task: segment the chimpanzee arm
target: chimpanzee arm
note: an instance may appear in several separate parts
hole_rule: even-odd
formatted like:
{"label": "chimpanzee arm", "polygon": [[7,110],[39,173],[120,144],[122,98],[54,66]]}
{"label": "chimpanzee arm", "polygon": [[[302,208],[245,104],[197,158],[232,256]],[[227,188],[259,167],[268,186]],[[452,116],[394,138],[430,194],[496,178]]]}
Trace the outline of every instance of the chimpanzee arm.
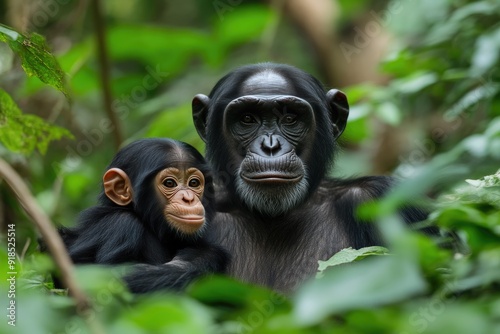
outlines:
{"label": "chimpanzee arm", "polygon": [[198,248],[189,248],[181,249],[171,261],[161,265],[157,265],[139,264],[132,266],[132,270],[129,274],[125,275],[124,280],[131,291],[135,293],[143,293],[165,289],[176,290],[180,290],[186,287],[190,283],[201,276],[213,273],[223,273],[229,261],[229,255],[222,249],[216,246],[204,245]]}

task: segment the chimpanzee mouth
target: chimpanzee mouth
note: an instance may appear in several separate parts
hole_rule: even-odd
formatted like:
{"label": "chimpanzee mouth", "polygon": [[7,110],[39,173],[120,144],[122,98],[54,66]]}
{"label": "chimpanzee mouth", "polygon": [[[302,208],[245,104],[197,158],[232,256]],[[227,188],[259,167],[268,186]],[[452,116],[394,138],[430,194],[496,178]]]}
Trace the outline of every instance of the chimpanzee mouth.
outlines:
{"label": "chimpanzee mouth", "polygon": [[304,177],[304,167],[297,155],[293,151],[278,157],[263,157],[253,153],[247,154],[240,167],[240,178],[246,182],[252,184],[293,184],[301,181]]}
{"label": "chimpanzee mouth", "polygon": [[168,219],[180,223],[192,225],[201,225],[203,224],[205,219],[203,215],[189,214],[191,215],[184,215],[180,216],[172,214],[168,214]]}
{"label": "chimpanzee mouth", "polygon": [[277,172],[273,172],[271,173],[251,173],[247,174],[241,173],[241,178],[247,182],[256,183],[266,184],[287,183],[295,183],[300,181],[303,177],[303,175],[290,174]]}

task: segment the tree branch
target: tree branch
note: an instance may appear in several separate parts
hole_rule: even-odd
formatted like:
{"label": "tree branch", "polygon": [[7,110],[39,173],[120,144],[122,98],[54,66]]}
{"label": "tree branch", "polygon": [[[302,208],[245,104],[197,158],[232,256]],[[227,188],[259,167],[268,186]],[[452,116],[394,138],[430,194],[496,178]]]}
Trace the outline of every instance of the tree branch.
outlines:
{"label": "tree branch", "polygon": [[113,125],[116,149],[118,149],[123,141],[123,137],[120,122],[116,114],[113,109],[112,102],[112,97],[110,79],[110,67],[106,41],[105,25],[102,13],[100,0],[92,0],[91,6],[95,24],[98,59],[100,67],[100,73],[104,102],[104,107],[109,118]]}
{"label": "tree branch", "polygon": [[53,226],[50,220],[37,204],[33,196],[25,183],[16,171],[6,162],[0,158],[0,178],[3,178],[16,195],[19,201],[25,210],[32,219],[34,223],[40,232],[50,252],[61,272],[61,276],[64,286],[69,289],[69,294],[73,297],[76,302],[78,310],[82,311],[89,310],[91,305],[87,297],[77,284],[74,276],[73,265],[61,238]]}
{"label": "tree branch", "polygon": [[295,23],[308,37],[317,55],[321,70],[324,74],[329,85],[335,85],[337,80],[337,72],[333,61],[337,55],[335,48],[337,37],[334,24],[338,16],[340,10],[336,1],[328,0],[317,0],[313,1],[307,0],[287,0],[285,4],[284,10]]}

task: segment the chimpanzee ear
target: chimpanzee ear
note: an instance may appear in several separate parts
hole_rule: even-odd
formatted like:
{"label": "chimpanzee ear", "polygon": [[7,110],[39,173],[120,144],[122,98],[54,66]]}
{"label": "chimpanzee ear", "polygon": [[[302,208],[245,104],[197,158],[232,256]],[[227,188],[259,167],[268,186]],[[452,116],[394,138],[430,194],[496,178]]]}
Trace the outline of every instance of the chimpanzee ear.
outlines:
{"label": "chimpanzee ear", "polygon": [[346,95],[342,92],[336,89],[332,89],[327,92],[327,99],[330,109],[334,127],[334,133],[335,139],[339,137],[345,129],[349,113],[349,106]]}
{"label": "chimpanzee ear", "polygon": [[211,99],[207,96],[202,94],[198,94],[193,98],[192,105],[192,111],[194,124],[197,131],[202,140],[206,143],[206,126],[208,110],[208,105]]}
{"label": "chimpanzee ear", "polygon": [[121,206],[125,206],[132,202],[133,196],[132,192],[132,188],[130,180],[126,173],[122,170],[118,168],[112,168],[107,170],[103,177],[104,191],[107,197],[116,204]]}

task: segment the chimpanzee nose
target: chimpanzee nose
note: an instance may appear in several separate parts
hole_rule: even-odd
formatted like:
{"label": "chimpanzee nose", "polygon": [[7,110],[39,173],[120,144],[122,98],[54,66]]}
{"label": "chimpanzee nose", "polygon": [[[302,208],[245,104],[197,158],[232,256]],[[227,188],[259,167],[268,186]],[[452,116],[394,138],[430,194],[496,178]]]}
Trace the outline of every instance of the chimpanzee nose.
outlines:
{"label": "chimpanzee nose", "polygon": [[261,148],[264,153],[269,156],[272,156],[279,152],[281,148],[281,144],[278,138],[273,135],[266,135],[262,137]]}
{"label": "chimpanzee nose", "polygon": [[184,190],[180,190],[180,196],[182,197],[182,201],[187,204],[189,205],[192,204],[195,198],[193,193],[190,191]]}

